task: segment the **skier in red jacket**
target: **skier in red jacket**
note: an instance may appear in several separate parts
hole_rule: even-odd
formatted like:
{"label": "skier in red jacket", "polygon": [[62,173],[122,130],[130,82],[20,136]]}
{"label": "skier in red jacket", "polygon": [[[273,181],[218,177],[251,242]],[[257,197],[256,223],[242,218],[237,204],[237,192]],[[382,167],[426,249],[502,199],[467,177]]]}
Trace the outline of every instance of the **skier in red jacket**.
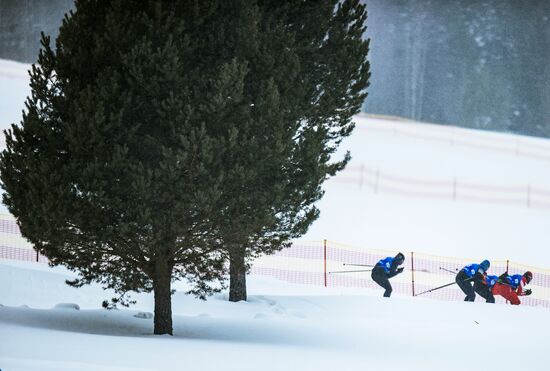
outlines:
{"label": "skier in red jacket", "polygon": [[523,291],[523,286],[530,283],[533,277],[532,272],[528,271],[521,275],[518,274],[514,275],[510,275],[506,272],[500,276],[497,282],[492,289],[493,296],[500,295],[510,302],[513,305],[518,305],[521,303],[518,296],[526,296],[532,294],[530,289]]}

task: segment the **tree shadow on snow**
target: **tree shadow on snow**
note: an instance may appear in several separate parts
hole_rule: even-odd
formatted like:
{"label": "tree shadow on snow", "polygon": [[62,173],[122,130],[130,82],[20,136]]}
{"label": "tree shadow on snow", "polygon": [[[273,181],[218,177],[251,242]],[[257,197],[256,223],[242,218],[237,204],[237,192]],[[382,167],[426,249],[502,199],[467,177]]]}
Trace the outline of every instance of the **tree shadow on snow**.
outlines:
{"label": "tree shadow on snow", "polygon": [[[214,318],[206,315],[200,316],[186,316],[174,315],[173,320],[174,337],[161,337],[182,340],[195,340],[268,344],[311,346],[322,346],[327,334],[319,334],[319,329],[308,326],[297,320],[289,322],[274,321],[260,316],[256,319]],[[0,324],[5,324],[51,330],[98,335],[154,338],[152,318],[137,318],[133,316],[138,312],[126,310],[116,311],[96,310],[54,309],[36,309],[21,307],[0,307]]]}

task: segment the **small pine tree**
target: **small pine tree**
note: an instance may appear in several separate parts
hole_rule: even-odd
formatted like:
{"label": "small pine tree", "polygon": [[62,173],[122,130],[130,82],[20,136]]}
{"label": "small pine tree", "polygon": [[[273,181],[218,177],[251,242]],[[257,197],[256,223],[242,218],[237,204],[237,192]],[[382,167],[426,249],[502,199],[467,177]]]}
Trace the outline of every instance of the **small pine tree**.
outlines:
{"label": "small pine tree", "polygon": [[[236,44],[220,43],[217,48],[222,53],[230,51],[246,70],[239,80],[238,100],[225,108],[224,118],[231,121],[235,149],[226,152],[224,181],[221,186],[219,234],[219,242],[229,264],[230,282],[229,301],[246,300],[246,273],[250,259],[263,254],[268,254],[290,245],[290,239],[303,235],[320,213],[313,204],[323,196],[321,186],[325,179],[344,168],[350,158],[348,153],[343,160],[330,163],[332,156],[343,138],[351,134],[353,129],[352,116],[358,113],[365,98],[370,74],[367,58],[370,43],[362,38],[366,28],[366,8],[358,0],[314,2],[274,1],[258,1],[256,10],[260,20],[253,29],[238,33],[229,39]],[[240,50],[237,46],[246,43],[248,47]]]}

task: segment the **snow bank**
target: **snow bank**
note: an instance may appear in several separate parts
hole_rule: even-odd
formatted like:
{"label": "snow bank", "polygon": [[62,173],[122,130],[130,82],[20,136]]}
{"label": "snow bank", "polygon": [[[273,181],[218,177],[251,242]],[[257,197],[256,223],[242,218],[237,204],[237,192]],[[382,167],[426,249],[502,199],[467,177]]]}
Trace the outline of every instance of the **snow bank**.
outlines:
{"label": "snow bank", "polygon": [[[0,281],[0,293],[9,285],[14,286],[22,299],[12,298],[12,305],[0,307],[0,367],[5,370],[171,370],[175,369],[200,370],[238,369],[243,370],[321,370],[371,368],[418,370],[435,369],[456,370],[463,369],[465,363],[487,365],[489,355],[491,368],[510,369],[526,365],[523,355],[529,355],[530,370],[546,370],[547,334],[550,326],[547,309],[459,302],[443,302],[397,296],[388,300],[381,297],[381,289],[372,291],[311,288],[307,286],[289,285],[275,280],[252,276],[249,280],[250,302],[229,303],[224,294],[214,296],[205,302],[183,295],[179,288],[174,297],[174,336],[152,336],[152,318],[138,318],[140,311],[124,309],[116,311],[97,309],[68,310],[59,308],[41,309],[16,307],[26,303],[35,286],[21,285],[16,281]],[[61,283],[65,276],[40,269],[32,273],[33,281],[46,284]],[[88,291],[76,304],[85,306],[89,302],[99,302],[104,294]],[[24,268],[0,263],[0,272],[6,268],[28,274],[36,264]],[[60,286],[58,295],[71,297],[73,288]],[[139,302],[139,306],[150,312],[153,307],[151,300]]]}

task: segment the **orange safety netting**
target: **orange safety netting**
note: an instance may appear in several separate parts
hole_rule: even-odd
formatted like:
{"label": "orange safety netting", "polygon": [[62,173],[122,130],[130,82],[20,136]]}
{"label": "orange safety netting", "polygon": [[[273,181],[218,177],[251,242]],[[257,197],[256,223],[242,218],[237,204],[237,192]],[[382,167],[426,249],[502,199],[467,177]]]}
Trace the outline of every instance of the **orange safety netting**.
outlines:
{"label": "orange safety netting", "polygon": [[[331,287],[350,287],[382,289],[371,279],[369,269],[386,256],[395,256],[399,251],[367,249],[344,245],[329,241],[307,243],[298,243],[273,255],[264,257],[254,262],[252,268],[252,273],[274,277],[281,280],[293,283],[317,285]],[[394,293],[412,296],[412,295],[441,300],[464,300],[465,295],[456,284],[429,292],[429,290],[454,282],[456,274],[466,265],[480,262],[470,259],[446,257],[420,253],[402,251],[406,257],[404,272],[390,279]],[[488,274],[499,275],[507,271],[511,274],[522,274],[529,269],[533,274],[533,280],[527,287],[532,289],[533,295],[520,297],[522,304],[526,305],[550,307],[550,270],[524,265],[509,261],[494,261],[487,257],[492,262]],[[496,303],[505,303],[504,299],[497,295]],[[476,294],[476,301],[485,301],[480,296]]]}
{"label": "orange safety netting", "polygon": [[[263,257],[254,261],[251,269],[252,273],[276,278],[287,282],[332,287],[351,287],[381,289],[370,277],[370,270],[380,259],[397,254],[398,250],[381,250],[350,246],[329,241],[316,241],[311,243],[298,242],[287,248],[272,255]],[[401,251],[406,257],[404,272],[391,279],[394,294],[412,295],[441,300],[463,300],[465,296],[457,285],[452,285],[429,292],[428,291],[443,285],[454,282],[456,274],[466,265],[480,262],[470,259],[445,257],[427,254]],[[511,274],[522,274],[529,269],[533,274],[533,280],[528,286],[534,293],[530,296],[522,296],[520,299],[524,305],[550,307],[550,270],[525,265],[509,261],[493,261],[490,257],[486,257],[492,263],[488,274],[497,275],[507,271]],[[0,218],[0,259],[22,260],[47,263],[47,258],[33,250],[31,245],[23,239],[14,220]],[[506,301],[497,295],[496,302],[501,304]],[[477,296],[476,301],[485,299]]]}

